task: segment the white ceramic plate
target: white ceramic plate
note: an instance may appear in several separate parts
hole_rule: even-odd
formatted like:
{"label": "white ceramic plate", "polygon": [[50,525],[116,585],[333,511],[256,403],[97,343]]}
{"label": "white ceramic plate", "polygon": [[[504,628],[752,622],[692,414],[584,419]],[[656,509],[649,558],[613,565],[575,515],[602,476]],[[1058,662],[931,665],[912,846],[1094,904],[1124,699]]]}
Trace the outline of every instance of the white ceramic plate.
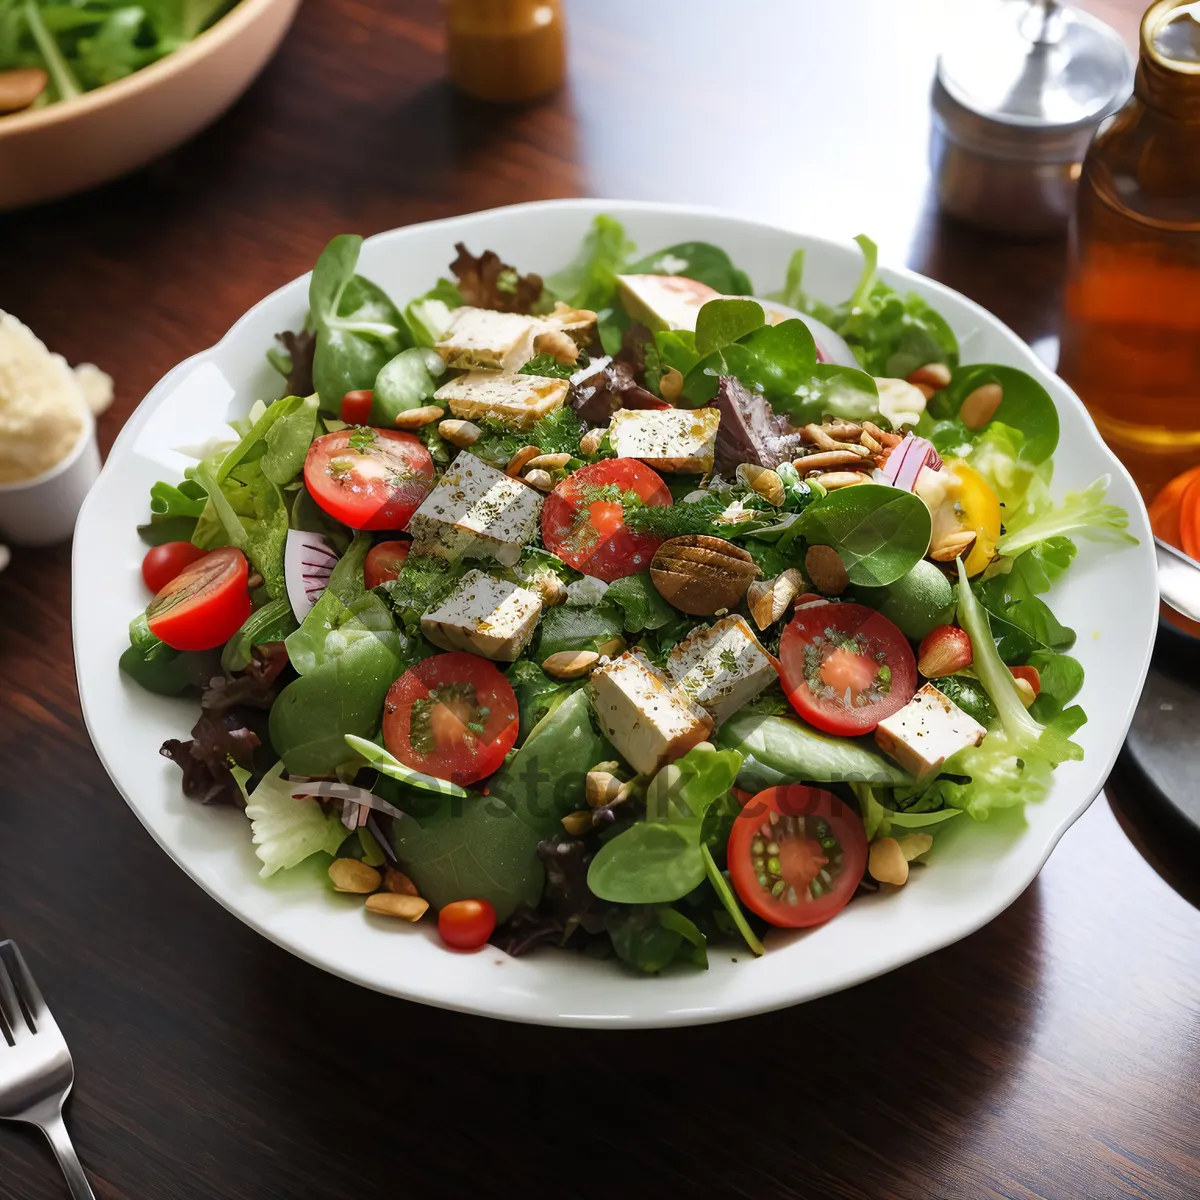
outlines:
{"label": "white ceramic plate", "polygon": [[[446,1008],[534,1023],[612,1027],[668,1026],[716,1021],[783,1007],[851,986],[958,940],[993,919],[1028,886],[1063,833],[1100,791],[1125,736],[1147,669],[1158,614],[1155,567],[1145,509],[1128,475],[1107,451],[1078,399],[998,320],[954,291],[909,272],[888,270],[885,278],[921,294],[947,318],[959,337],[965,361],[991,361],[1023,368],[1041,381],[1058,403],[1063,432],[1056,460],[1055,491],[1075,490],[1110,471],[1112,500],[1128,509],[1140,546],[1113,551],[1081,544],[1078,560],[1052,598],[1055,613],[1079,632],[1075,651],[1088,675],[1081,699],[1091,719],[1078,736],[1086,758],[1059,767],[1051,795],[1022,815],[1005,812],[980,825],[963,818],[941,833],[928,865],[901,891],[857,900],[833,922],[806,933],[772,933],[765,958],[717,948],[706,973],[680,967],[655,978],[638,978],[615,965],[549,949],[515,960],[490,947],[465,956],[442,949],[430,920],[414,927],[364,915],[360,900],[336,896],[303,869],[275,881],[260,881],[245,818],[234,810],[205,808],[183,798],[178,768],[157,754],[166,737],[185,737],[196,716],[195,702],[157,698],[133,685],[116,669],[130,619],[146,602],[138,568],[144,551],[134,527],[145,520],[149,487],[160,478],[175,480],[189,461],[174,448],[202,445],[257,398],[277,395],[278,381],[263,359],[275,331],[299,327],[307,307],[307,277],[288,284],[248,312],[218,345],[177,366],[154,388],[124,428],[80,517],[74,547],[74,638],[81,699],[88,728],[106,769],[138,817],[181,868],[224,906],[256,930],[314,965],[374,989]],[[359,269],[402,303],[445,273],[456,241],[494,250],[523,269],[548,273],[572,260],[593,214],[617,215],[643,252],[695,238],[723,246],[763,292],[781,286],[790,254],[800,245],[807,250],[806,283],[815,294],[837,300],[850,293],[860,272],[860,256],[850,247],[741,219],[677,206],[586,200],[516,206],[392,231],[366,241]]]}

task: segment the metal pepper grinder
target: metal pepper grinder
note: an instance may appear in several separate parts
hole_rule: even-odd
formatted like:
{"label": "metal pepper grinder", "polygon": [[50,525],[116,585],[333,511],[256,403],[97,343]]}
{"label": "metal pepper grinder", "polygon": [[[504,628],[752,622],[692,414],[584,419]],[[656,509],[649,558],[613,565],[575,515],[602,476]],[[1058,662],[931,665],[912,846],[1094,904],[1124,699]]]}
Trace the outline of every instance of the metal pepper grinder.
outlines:
{"label": "metal pepper grinder", "polygon": [[932,168],[941,208],[952,215],[989,231],[1016,236],[1054,235],[1066,229],[1085,150],[1100,123],[1123,104],[1132,89],[1134,62],[1119,35],[1099,19],[1051,0],[986,0],[974,7],[940,56],[933,88]]}

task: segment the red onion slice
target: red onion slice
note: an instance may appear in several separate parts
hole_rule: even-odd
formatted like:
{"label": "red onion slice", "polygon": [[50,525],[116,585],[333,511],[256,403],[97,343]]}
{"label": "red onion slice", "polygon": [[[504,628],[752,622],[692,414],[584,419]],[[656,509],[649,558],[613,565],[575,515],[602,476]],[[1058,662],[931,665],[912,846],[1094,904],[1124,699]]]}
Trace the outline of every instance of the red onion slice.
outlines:
{"label": "red onion slice", "polygon": [[883,466],[882,471],[888,483],[904,490],[913,491],[920,472],[925,466],[933,470],[942,470],[943,463],[932,442],[909,433],[889,454]]}
{"label": "red onion slice", "polygon": [[285,580],[288,598],[297,621],[302,622],[325,590],[330,576],[340,557],[331,544],[320,534],[289,529],[285,549]]}

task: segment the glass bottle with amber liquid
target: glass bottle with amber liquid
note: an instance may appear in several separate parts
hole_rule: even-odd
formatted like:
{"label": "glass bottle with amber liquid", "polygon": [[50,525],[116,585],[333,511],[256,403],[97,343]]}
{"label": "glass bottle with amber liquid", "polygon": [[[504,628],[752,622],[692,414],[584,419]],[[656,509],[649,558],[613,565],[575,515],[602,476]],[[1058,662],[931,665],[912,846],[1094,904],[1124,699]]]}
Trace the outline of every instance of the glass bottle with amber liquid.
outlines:
{"label": "glass bottle with amber liquid", "polygon": [[1133,98],[1097,134],[1084,160],[1073,227],[1060,372],[1084,400],[1105,440],[1129,468],[1148,502],[1179,473],[1200,464],[1200,2],[1159,0],[1148,9],[1141,26],[1140,53]]}

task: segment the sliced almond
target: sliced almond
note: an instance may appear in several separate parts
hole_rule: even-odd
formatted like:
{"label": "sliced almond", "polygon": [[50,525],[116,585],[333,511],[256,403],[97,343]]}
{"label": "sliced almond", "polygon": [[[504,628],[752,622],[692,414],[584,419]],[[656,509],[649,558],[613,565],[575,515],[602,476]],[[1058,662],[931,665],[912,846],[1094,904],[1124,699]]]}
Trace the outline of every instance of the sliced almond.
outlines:
{"label": "sliced almond", "polygon": [[541,455],[541,450],[535,446],[530,445],[519,448],[506,466],[506,474],[512,477],[519,477],[530,462],[535,458]]}
{"label": "sliced almond", "polygon": [[669,367],[663,372],[659,385],[659,390],[663,399],[672,404],[676,402],[681,394],[684,381],[682,373],[676,367]]}
{"label": "sliced almond", "polygon": [[439,434],[447,441],[459,448],[466,448],[474,444],[482,435],[482,429],[470,421],[457,419],[448,419],[440,422],[438,428]]}
{"label": "sliced almond", "polygon": [[37,67],[24,67],[0,71],[0,113],[18,112],[31,106],[46,88],[48,83],[47,71]]}
{"label": "sliced almond", "polygon": [[568,594],[566,585],[556,574],[545,572],[537,577],[532,583],[533,588],[538,592],[544,608],[554,607],[565,603]]}
{"label": "sliced almond", "polygon": [[535,337],[533,345],[534,351],[539,354],[545,353],[564,363],[573,364],[578,360],[579,347],[575,341],[565,332],[555,329],[540,333]]}
{"label": "sliced almond", "polygon": [[539,469],[526,470],[522,478],[524,482],[542,492],[550,492],[554,487],[554,480],[548,471]]}
{"label": "sliced almond", "polygon": [[800,571],[791,567],[773,580],[752,583],[747,592],[747,603],[753,619],[760,630],[765,630],[784,615],[793,601],[804,589],[804,580]]}
{"label": "sliced almond", "polygon": [[870,421],[863,423],[863,430],[885,448],[891,448],[899,445],[902,440],[900,436],[892,432],[885,431]]}
{"label": "sliced almond", "polygon": [[823,451],[796,459],[793,464],[802,475],[809,472],[852,467],[871,468],[874,464],[869,460],[870,452],[864,445],[851,449],[839,449]]}
{"label": "sliced almond", "polygon": [[870,475],[860,471],[836,471],[820,473],[815,477],[815,481],[828,491],[863,483],[870,482]]}
{"label": "sliced almond", "polygon": [[897,840],[889,836],[873,841],[870,847],[868,868],[870,874],[877,882],[901,886],[906,883],[909,873],[908,862]]}
{"label": "sliced almond", "polygon": [[565,468],[570,461],[572,456],[568,453],[550,453],[548,454],[539,454],[529,460],[526,464],[527,469],[537,469],[552,471]]}
{"label": "sliced almond", "polygon": [[595,428],[584,434],[580,441],[580,452],[585,457],[590,457],[597,453],[607,431],[603,428]]}
{"label": "sliced almond", "polygon": [[384,883],[385,890],[391,893],[412,896],[419,896],[418,888],[409,877],[401,871],[389,866],[385,872]]}
{"label": "sliced almond", "polygon": [[589,674],[597,665],[601,656],[596,651],[563,651],[552,654],[543,661],[542,668],[545,673],[555,678],[566,680],[581,678]]}
{"label": "sliced almond", "polygon": [[445,416],[445,410],[436,404],[412,409],[404,410],[397,415],[394,421],[396,428],[404,430],[415,430],[440,420]]}
{"label": "sliced almond", "polygon": [[336,890],[340,892],[362,894],[376,892],[381,886],[383,881],[378,871],[362,861],[351,858],[341,858],[333,860],[328,869],[328,874]]}
{"label": "sliced almond", "polygon": [[574,836],[581,836],[590,830],[593,826],[592,812],[586,809],[568,814],[561,819],[561,823],[565,831]]}
{"label": "sliced almond", "polygon": [[929,557],[936,562],[953,562],[956,558],[968,556],[977,539],[977,531],[963,530],[947,536],[930,549]]}
{"label": "sliced almond", "polygon": [[366,910],[375,914],[416,922],[428,909],[429,902],[421,897],[389,892],[379,892],[366,898]]}
{"label": "sliced almond", "polygon": [[967,429],[974,431],[982,429],[991,421],[1003,401],[1003,389],[998,383],[987,383],[973,390],[965,399],[959,411],[959,418]]}
{"label": "sliced almond", "polygon": [[951,383],[951,373],[949,368],[946,364],[939,362],[934,362],[923,365],[908,376],[906,381],[916,386],[926,385],[930,388],[931,392],[943,389]]}

